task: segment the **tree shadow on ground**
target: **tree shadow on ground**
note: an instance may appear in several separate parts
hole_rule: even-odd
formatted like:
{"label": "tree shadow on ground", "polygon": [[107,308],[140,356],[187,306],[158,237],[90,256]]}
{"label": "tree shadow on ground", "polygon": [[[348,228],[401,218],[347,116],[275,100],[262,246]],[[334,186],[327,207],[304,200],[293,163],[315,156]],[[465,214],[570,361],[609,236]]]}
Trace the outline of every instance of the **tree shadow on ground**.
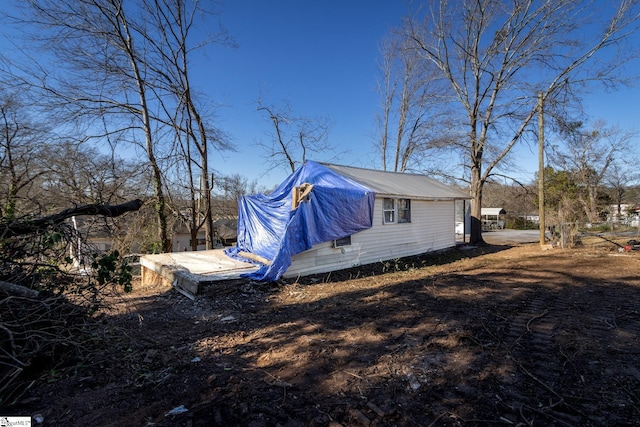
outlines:
{"label": "tree shadow on ground", "polygon": [[[245,283],[209,286],[194,302],[172,291],[127,300],[128,313],[105,318],[104,341],[113,344],[112,362],[104,366],[87,368],[82,375],[69,379],[67,394],[59,394],[55,407],[46,396],[39,402],[52,426],[66,423],[102,425],[208,425],[292,426],[361,425],[396,426],[459,425],[637,425],[640,421],[640,402],[636,393],[640,384],[637,357],[640,352],[640,301],[636,298],[640,284],[637,274],[626,273],[620,259],[538,255],[466,265],[461,257],[451,261],[457,266],[446,271],[430,268],[442,262],[387,274],[340,272],[353,279],[343,281],[336,275],[270,284]],[[167,411],[182,405],[189,411],[173,415]],[[80,399],[96,403],[91,411],[87,405],[73,405]],[[497,250],[491,245],[478,250]],[[600,274],[609,267],[611,274]]]}

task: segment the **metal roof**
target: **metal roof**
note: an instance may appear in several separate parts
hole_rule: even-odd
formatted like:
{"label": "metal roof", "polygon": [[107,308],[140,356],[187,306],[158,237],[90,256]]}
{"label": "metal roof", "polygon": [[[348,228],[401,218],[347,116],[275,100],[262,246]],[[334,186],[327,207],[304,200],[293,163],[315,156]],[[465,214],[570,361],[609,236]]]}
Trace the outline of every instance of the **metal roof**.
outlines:
{"label": "metal roof", "polygon": [[481,208],[481,215],[483,216],[487,215],[492,216],[496,216],[504,214],[506,214],[506,211],[502,208]]}
{"label": "metal roof", "polygon": [[470,199],[469,193],[449,185],[447,185],[423,175],[403,173],[390,172],[346,166],[321,163],[325,166],[333,170],[341,175],[351,179],[373,190],[376,194],[388,196],[396,196],[417,199],[427,199],[431,200],[436,199]]}

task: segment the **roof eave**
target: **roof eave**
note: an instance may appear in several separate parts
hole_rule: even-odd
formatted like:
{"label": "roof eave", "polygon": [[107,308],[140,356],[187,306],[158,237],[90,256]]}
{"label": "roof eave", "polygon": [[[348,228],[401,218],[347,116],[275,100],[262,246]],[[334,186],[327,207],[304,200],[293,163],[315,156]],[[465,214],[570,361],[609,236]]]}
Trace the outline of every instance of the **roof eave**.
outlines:
{"label": "roof eave", "polygon": [[418,196],[407,194],[396,194],[376,193],[376,197],[389,198],[404,198],[413,200],[432,201],[446,201],[465,200],[469,200],[472,198],[469,196]]}

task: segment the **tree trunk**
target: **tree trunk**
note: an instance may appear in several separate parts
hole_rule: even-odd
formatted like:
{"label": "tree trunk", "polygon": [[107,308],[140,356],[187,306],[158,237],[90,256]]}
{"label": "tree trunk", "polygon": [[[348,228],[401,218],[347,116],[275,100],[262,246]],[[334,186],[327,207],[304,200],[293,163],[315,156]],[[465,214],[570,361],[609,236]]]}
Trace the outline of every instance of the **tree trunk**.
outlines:
{"label": "tree trunk", "polygon": [[171,245],[168,236],[168,228],[166,212],[166,204],[162,184],[161,172],[157,164],[153,163],[152,162],[154,175],[153,181],[154,185],[155,205],[155,210],[158,221],[158,235],[162,252],[171,252]]}
{"label": "tree trunk", "polygon": [[157,162],[155,155],[155,149],[150,120],[149,108],[147,103],[146,86],[146,82],[142,76],[133,44],[133,40],[129,32],[128,22],[122,10],[118,17],[123,28],[122,36],[137,88],[140,104],[140,114],[142,121],[142,125],[145,136],[145,146],[149,162],[153,172],[153,179],[155,202],[155,207],[158,223],[158,236],[160,243],[162,252],[171,252],[171,245],[168,238],[166,208],[166,202],[164,194],[162,178],[162,172]]}
{"label": "tree trunk", "polygon": [[209,143],[207,133],[202,119],[197,110],[191,96],[189,89],[187,92],[188,97],[189,107],[198,127],[199,146],[202,175],[201,176],[201,187],[202,193],[200,196],[204,203],[204,227],[205,233],[206,249],[213,249],[215,241],[213,225],[212,205],[211,196],[211,184],[209,178],[208,153],[208,145]]}
{"label": "tree trunk", "polygon": [[471,221],[470,240],[470,244],[480,244],[484,243],[482,235],[482,217],[481,213],[482,201],[482,193],[483,185],[481,177],[481,171],[478,166],[474,166],[471,171]]}

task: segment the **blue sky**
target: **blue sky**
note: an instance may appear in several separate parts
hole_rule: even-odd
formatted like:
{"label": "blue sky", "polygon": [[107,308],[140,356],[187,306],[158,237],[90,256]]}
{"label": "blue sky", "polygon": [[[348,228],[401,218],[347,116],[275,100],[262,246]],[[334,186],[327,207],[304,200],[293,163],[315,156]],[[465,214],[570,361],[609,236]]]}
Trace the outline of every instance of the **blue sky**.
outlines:
{"label": "blue sky", "polygon": [[[236,49],[214,47],[203,61],[198,63],[197,83],[214,101],[225,105],[218,110],[219,126],[229,133],[238,152],[214,157],[214,168],[224,174],[238,173],[268,186],[276,184],[287,176],[288,170],[271,170],[256,142],[270,140],[271,124],[256,109],[256,101],[261,95],[266,104],[282,105],[289,102],[295,114],[310,117],[327,116],[333,123],[329,136],[331,145],[350,151],[339,158],[338,163],[367,167],[379,166],[379,156],[374,147],[375,115],[378,111],[379,103],[376,82],[378,78],[379,42],[391,27],[398,25],[407,12],[407,2],[401,0],[351,1],[330,0],[316,1],[274,0],[269,2],[253,0],[236,0],[223,3],[220,19],[238,44]],[[594,119],[603,119],[609,124],[628,129],[635,127],[638,110],[632,106],[640,93],[637,89],[625,89],[614,93],[598,92],[587,97],[586,111]],[[532,180],[537,168],[537,149],[522,146],[517,155],[523,171],[519,179]]]}
{"label": "blue sky", "polygon": [[259,1],[238,0],[224,2],[220,19],[239,45],[236,49],[220,48],[210,49],[206,59],[198,63],[197,83],[202,91],[212,96],[214,101],[225,105],[218,110],[219,126],[230,134],[239,152],[224,154],[226,159],[216,156],[213,167],[225,174],[237,173],[268,184],[277,184],[288,175],[287,170],[271,171],[260,150],[255,146],[258,140],[268,141],[272,126],[256,108],[256,101],[260,95],[266,104],[283,105],[288,102],[296,115],[311,117],[328,116],[332,122],[329,137],[332,145],[351,152],[340,159],[341,163],[370,167],[378,157],[374,152],[372,135],[378,103],[376,87],[379,40],[394,26],[399,24],[406,11],[406,3],[400,0],[304,1],[280,0],[267,2]]}
{"label": "blue sky", "polygon": [[[213,45],[193,59],[192,68],[195,87],[209,102],[220,105],[216,112],[216,125],[228,134],[237,152],[218,153],[213,156],[212,165],[216,172],[226,175],[239,174],[268,187],[277,186],[289,173],[288,169],[272,170],[257,142],[269,142],[274,127],[257,108],[256,100],[261,96],[265,104],[280,106],[289,103],[295,115],[310,117],[328,117],[332,123],[328,141],[341,152],[347,151],[335,162],[362,167],[377,167],[381,159],[374,146],[375,116],[379,109],[379,97],[376,86],[379,75],[378,64],[380,57],[378,46],[383,36],[400,23],[407,12],[407,0],[221,0],[218,4],[219,20],[237,43],[237,49]],[[585,110],[593,119],[603,119],[609,124],[629,130],[636,128],[638,109],[634,106],[640,95],[638,88],[626,88],[609,94],[603,90],[590,94],[586,99]],[[516,157],[522,169],[519,180],[532,181],[537,168],[537,148],[521,146]],[[325,157],[313,155],[312,160],[326,161],[335,153],[328,153]],[[212,22],[211,32],[217,31]]]}

